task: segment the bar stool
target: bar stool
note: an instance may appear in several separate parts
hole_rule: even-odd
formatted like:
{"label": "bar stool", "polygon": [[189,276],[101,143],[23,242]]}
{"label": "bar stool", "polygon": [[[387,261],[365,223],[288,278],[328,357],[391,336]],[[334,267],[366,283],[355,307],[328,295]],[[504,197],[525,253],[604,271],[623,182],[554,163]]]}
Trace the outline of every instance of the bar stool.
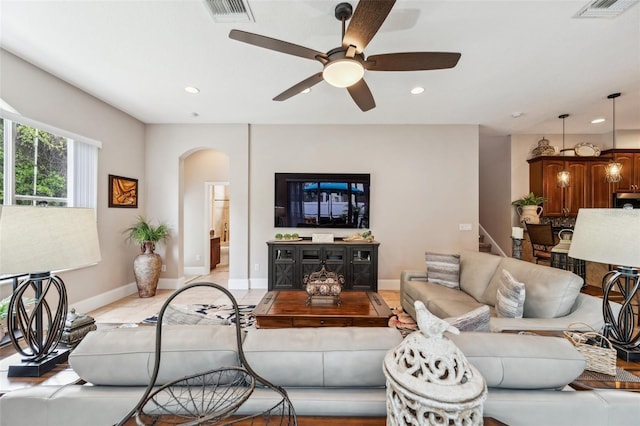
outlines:
{"label": "bar stool", "polygon": [[575,259],[568,256],[568,254],[570,247],[573,230],[569,229],[562,229],[558,234],[560,241],[559,243],[551,249],[551,265],[552,267],[570,271],[581,277],[583,280],[583,289],[586,285],[586,270],[585,261],[581,259]]}

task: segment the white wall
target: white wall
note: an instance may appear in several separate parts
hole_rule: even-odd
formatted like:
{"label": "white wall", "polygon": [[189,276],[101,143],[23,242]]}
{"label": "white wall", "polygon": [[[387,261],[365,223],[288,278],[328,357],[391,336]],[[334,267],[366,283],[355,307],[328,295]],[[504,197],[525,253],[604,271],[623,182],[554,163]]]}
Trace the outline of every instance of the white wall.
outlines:
{"label": "white wall", "polygon": [[[478,127],[458,125],[441,126],[401,125],[367,126],[354,125],[300,126],[280,126],[252,125],[250,129],[250,265],[252,285],[266,285],[267,271],[267,240],[273,239],[276,232],[287,232],[273,225],[274,172],[371,173],[371,230],[381,244],[379,250],[379,276],[381,287],[398,285],[401,269],[424,269],[424,251],[429,250],[445,252],[458,252],[463,249],[478,250]],[[353,230],[322,230],[340,236],[349,235]],[[472,224],[472,231],[459,232],[460,223]],[[312,230],[303,228],[294,230],[303,236],[310,236]],[[254,270],[257,263],[259,271]]]}
{"label": "white wall", "polygon": [[[112,291],[116,292],[115,298],[124,296],[132,291],[134,287],[129,286],[124,295],[118,292],[121,287],[134,282],[132,262],[139,249],[126,243],[122,231],[135,222],[136,216],[145,212],[144,198],[139,200],[139,209],[107,208],[107,191],[108,173],[140,179],[140,192],[144,197],[147,187],[144,177],[144,125],[130,116],[18,58],[5,50],[0,50],[0,97],[21,114],[32,119],[103,142],[99,153],[98,176],[98,200],[97,215],[102,261],[95,266],[61,274],[66,284],[71,308],[76,302]],[[91,309],[102,305],[104,300],[95,300],[84,305],[82,309]]]}

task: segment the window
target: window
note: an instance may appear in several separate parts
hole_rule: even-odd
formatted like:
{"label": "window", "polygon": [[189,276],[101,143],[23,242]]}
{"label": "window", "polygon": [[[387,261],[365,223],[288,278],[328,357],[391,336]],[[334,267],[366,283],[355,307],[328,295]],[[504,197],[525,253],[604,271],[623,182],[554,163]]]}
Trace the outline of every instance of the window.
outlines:
{"label": "window", "polygon": [[97,155],[100,143],[18,116],[2,111],[4,117],[0,119],[0,176],[0,204],[44,205],[78,207],[97,207]]}

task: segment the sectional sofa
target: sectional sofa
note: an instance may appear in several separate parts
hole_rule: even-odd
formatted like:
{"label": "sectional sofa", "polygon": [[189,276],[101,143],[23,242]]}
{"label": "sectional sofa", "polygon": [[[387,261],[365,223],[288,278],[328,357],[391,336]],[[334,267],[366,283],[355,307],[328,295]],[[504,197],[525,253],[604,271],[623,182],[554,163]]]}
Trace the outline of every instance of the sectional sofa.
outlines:
{"label": "sectional sofa", "polygon": [[[489,392],[484,405],[484,414],[510,425],[633,425],[640,419],[640,394],[616,390],[572,391],[567,385],[584,369],[585,361],[566,339],[502,333],[463,333],[451,337],[486,380]],[[384,420],[386,413],[386,390],[382,366],[385,355],[403,339],[394,328],[346,328],[268,329],[249,330],[243,340],[242,351],[254,371],[272,383],[284,387],[300,421],[304,416],[357,417],[376,417]],[[155,332],[154,326],[92,331],[70,355],[70,364],[87,383],[63,386],[40,386],[8,393],[0,399],[0,424],[4,426],[62,426],[113,425],[125,417],[143,395],[153,369]],[[233,326],[175,325],[164,327],[160,367],[157,383],[164,383],[183,376],[223,366],[238,365],[239,361]],[[237,414],[247,414],[263,410],[279,397],[267,388],[258,385],[251,396],[240,408]]]}
{"label": "sectional sofa", "polygon": [[[459,254],[459,288],[452,288],[430,281],[426,265],[423,270],[406,270],[401,273],[400,292],[402,308],[415,318],[414,301],[421,300],[430,312],[441,318],[459,317],[483,305],[489,306],[491,331],[514,330],[563,330],[573,323],[573,328],[601,330],[603,326],[602,299],[581,293],[583,281],[579,276],[567,271],[511,258],[507,258],[481,252],[464,251]],[[495,309],[497,296],[497,290],[503,270],[507,270],[515,279],[523,283],[525,288],[524,311],[523,318],[511,318],[497,317]],[[614,312],[619,311],[621,305],[613,304]]]}

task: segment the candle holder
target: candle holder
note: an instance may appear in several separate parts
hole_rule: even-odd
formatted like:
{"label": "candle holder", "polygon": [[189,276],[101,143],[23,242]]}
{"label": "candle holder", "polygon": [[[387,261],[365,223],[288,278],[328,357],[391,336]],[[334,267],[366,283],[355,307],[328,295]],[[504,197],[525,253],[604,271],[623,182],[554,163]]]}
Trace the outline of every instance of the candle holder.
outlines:
{"label": "candle holder", "polygon": [[522,259],[522,247],[523,239],[519,238],[511,237],[512,239],[512,257],[516,259]]}

